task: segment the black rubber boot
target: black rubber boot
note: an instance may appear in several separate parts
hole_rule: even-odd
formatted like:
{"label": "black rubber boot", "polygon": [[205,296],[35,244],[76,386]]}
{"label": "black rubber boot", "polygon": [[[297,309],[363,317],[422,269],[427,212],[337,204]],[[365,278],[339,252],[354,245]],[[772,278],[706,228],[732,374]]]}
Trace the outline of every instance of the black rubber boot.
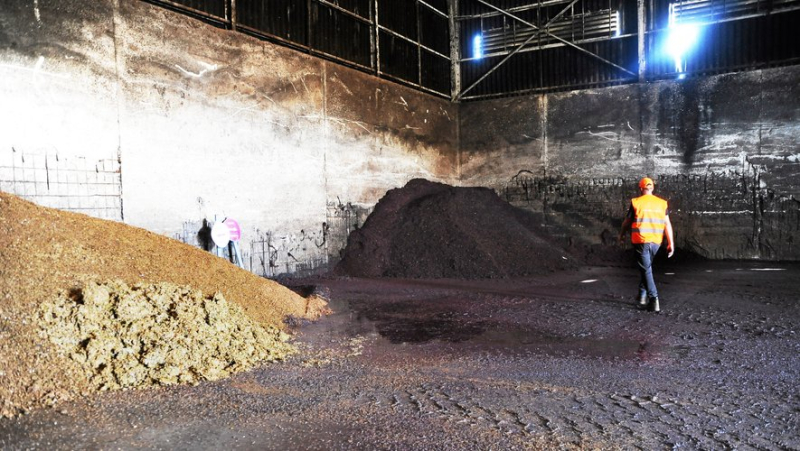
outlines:
{"label": "black rubber boot", "polygon": [[651,298],[650,300],[649,311],[657,313],[661,313],[660,310],[659,300],[656,296],[656,298]]}

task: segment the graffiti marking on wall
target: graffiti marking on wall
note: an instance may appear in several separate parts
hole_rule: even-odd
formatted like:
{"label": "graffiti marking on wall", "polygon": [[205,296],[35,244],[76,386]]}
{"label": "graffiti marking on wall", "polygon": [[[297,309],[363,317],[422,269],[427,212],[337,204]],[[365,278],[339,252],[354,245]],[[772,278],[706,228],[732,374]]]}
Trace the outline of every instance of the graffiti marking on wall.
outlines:
{"label": "graffiti marking on wall", "polygon": [[[769,173],[766,167],[753,164],[746,157],[741,168],[690,174],[676,174],[655,176],[658,194],[669,201],[671,218],[675,227],[678,246],[710,258],[767,258],[774,259],[789,258],[796,250],[796,244],[800,238],[800,201],[791,194],[781,193],[770,187],[763,177]],[[612,177],[576,178],[535,176],[530,170],[521,170],[497,191],[511,204],[542,215],[542,220],[556,236],[579,237],[591,242],[603,242],[603,234],[618,229],[632,197],[637,196],[637,177]]]}
{"label": "graffiti marking on wall", "polygon": [[201,66],[205,68],[198,72],[192,72],[184,68],[177,64],[174,65],[182,72],[186,75],[195,78],[200,78],[207,73],[215,71],[219,69],[219,66],[215,64],[210,64],[200,61],[196,62]]}

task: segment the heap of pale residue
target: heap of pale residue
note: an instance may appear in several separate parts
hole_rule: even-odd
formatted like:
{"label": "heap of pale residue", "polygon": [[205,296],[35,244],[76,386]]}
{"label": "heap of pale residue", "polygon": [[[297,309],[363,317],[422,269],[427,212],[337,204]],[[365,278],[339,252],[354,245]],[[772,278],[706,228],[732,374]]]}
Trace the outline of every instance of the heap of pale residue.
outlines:
{"label": "heap of pale residue", "polygon": [[121,282],[91,283],[82,289],[67,293],[41,306],[40,325],[45,335],[63,354],[79,364],[94,387],[101,390],[177,384],[195,384],[204,380],[216,380],[250,368],[261,362],[278,360],[294,352],[293,347],[286,343],[289,336],[273,327],[265,328],[250,320],[238,306],[228,303],[222,295],[204,296],[202,292],[168,283],[129,286]]}
{"label": "heap of pale residue", "polygon": [[[194,246],[129,225],[40,206],[0,191],[0,416],[13,416],[38,407],[53,406],[82,394],[87,396],[100,388],[142,383],[190,382],[207,379],[250,365],[251,360],[262,357],[268,360],[284,352],[285,344],[275,341],[275,354],[253,349],[251,357],[244,358],[235,348],[225,348],[221,342],[241,332],[245,338],[235,346],[245,350],[255,343],[246,334],[261,334],[245,327],[237,320],[230,324],[217,320],[235,311],[242,311],[269,336],[277,329],[287,330],[287,319],[316,319],[327,310],[324,300],[304,298],[276,282],[257,276]],[[171,339],[180,345],[170,348],[149,339],[139,343],[107,331],[99,335],[100,326],[79,322],[81,316],[107,314],[108,310],[126,317],[128,326],[144,330],[145,317],[150,315],[151,325],[175,331]],[[200,348],[185,346],[183,333],[193,327],[207,328],[213,326],[226,332]],[[73,338],[68,338],[67,332],[42,332],[42,318],[74,328],[94,327],[95,336],[74,330]],[[186,315],[206,318],[192,326],[178,326]],[[185,359],[194,363],[179,370],[170,363]],[[48,337],[73,346],[65,351],[54,344]],[[96,300],[96,294],[106,291],[111,295],[108,301]],[[213,298],[219,292],[228,303]],[[200,309],[190,314],[192,302]],[[228,304],[228,314],[219,309]],[[169,284],[190,288],[168,288]],[[108,281],[121,281],[103,286]]]}

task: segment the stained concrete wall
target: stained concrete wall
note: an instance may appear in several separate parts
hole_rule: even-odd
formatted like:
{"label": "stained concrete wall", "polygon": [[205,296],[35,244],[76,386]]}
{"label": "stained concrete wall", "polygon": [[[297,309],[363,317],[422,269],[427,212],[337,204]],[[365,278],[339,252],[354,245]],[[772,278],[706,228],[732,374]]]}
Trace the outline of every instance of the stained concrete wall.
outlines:
{"label": "stained concrete wall", "polygon": [[670,199],[679,247],[714,258],[799,259],[800,255],[800,151],[800,66],[697,79],[455,104],[310,56],[207,24],[137,0],[4,0],[0,16],[0,188],[46,205],[121,221],[197,245],[204,244],[198,233],[206,220],[230,215],[243,226],[242,250],[247,269],[269,277],[322,271],[337,260],[349,232],[359,225],[384,193],[416,177],[463,185],[493,187],[512,203],[535,212],[563,239],[612,244],[638,178],[646,174],[656,178],[658,193]]}
{"label": "stained concrete wall", "polygon": [[581,240],[593,244],[613,244],[631,197],[637,196],[636,181],[646,174],[656,179],[656,192],[669,200],[678,246],[712,258],[800,259],[800,66],[719,76],[478,102],[460,105],[462,184],[493,187],[515,205],[534,211],[557,234],[568,240]]}
{"label": "stained concrete wall", "polygon": [[199,233],[205,221],[228,216],[237,220],[244,230],[241,245],[247,269],[262,275],[303,274],[321,270],[335,262],[350,230],[359,225],[384,192],[418,176],[449,183],[457,183],[457,108],[448,102],[310,56],[207,24],[136,0],[4,0],[0,16],[0,188],[45,205],[121,221],[198,245],[205,245]]}

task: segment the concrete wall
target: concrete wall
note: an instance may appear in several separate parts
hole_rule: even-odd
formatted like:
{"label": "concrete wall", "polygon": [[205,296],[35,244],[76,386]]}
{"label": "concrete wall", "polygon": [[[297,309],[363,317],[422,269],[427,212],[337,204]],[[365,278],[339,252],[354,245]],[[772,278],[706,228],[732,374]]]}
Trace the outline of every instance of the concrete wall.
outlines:
{"label": "concrete wall", "polygon": [[336,260],[350,230],[361,222],[384,192],[418,176],[449,183],[457,183],[457,107],[443,100],[235,32],[223,30],[137,0],[3,0],[0,19],[0,188],[45,205],[126,222],[197,245],[204,245],[198,234],[205,221],[228,216],[237,220],[244,230],[241,245],[247,269],[262,275],[303,274],[323,269]]}
{"label": "concrete wall", "polygon": [[614,242],[629,199],[637,194],[636,181],[645,174],[657,179],[656,192],[670,201],[678,246],[712,258],[800,259],[800,66],[702,78],[469,103],[460,106],[462,184],[493,187],[514,204],[538,213],[551,228],[566,239],[580,239],[593,244]]}
{"label": "concrete wall", "polygon": [[636,180],[646,174],[657,179],[657,191],[670,200],[679,246],[713,258],[799,259],[800,250],[800,66],[697,79],[455,104],[307,55],[229,31],[135,0],[4,0],[0,14],[0,188],[46,205],[129,223],[200,246],[203,222],[230,215],[243,226],[242,250],[247,269],[266,276],[301,275],[325,269],[336,261],[350,231],[361,223],[385,192],[418,177],[454,184],[493,187],[515,205],[532,210],[565,239],[612,244],[630,197],[636,195]]}

